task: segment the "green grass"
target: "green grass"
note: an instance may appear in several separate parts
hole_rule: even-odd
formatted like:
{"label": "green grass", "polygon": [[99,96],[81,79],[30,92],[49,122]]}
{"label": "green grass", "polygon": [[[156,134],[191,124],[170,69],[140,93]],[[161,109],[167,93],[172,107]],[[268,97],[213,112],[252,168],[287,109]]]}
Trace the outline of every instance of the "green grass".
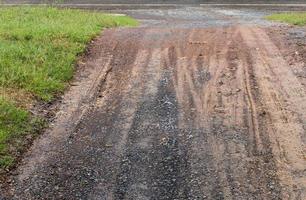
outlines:
{"label": "green grass", "polygon": [[274,21],[282,22],[294,25],[302,26],[306,25],[306,12],[291,12],[289,13],[279,13],[270,15],[266,17],[266,19]]}
{"label": "green grass", "polygon": [[54,95],[64,89],[66,81],[72,77],[74,70],[74,63],[77,55],[83,52],[85,45],[104,28],[125,25],[135,25],[137,22],[126,16],[114,16],[98,13],[94,13],[75,10],[61,10],[54,8],[41,8],[20,7],[16,8],[0,8],[0,86],[5,87],[21,88],[34,94],[39,98],[46,100],[51,100]]}
{"label": "green grass", "polygon": [[132,26],[137,25],[137,22],[131,18],[126,16],[114,16],[107,14],[68,9],[60,9],[49,7],[1,7],[0,10],[0,168],[6,168],[13,164],[17,154],[24,144],[23,140],[30,134],[35,133],[42,125],[42,121],[30,114],[22,103],[23,99],[28,101],[28,97],[33,101],[37,100],[50,101],[59,93],[65,89],[67,82],[73,77],[76,58],[83,52],[87,44],[105,28],[120,26]]}
{"label": "green grass", "polygon": [[4,168],[9,167],[14,163],[15,155],[19,153],[22,149],[23,145],[25,145],[25,141],[21,140],[27,136],[31,136],[37,132],[37,130],[41,129],[44,124],[43,120],[30,115],[26,110],[21,109],[1,98],[0,101],[0,161],[0,168]]}

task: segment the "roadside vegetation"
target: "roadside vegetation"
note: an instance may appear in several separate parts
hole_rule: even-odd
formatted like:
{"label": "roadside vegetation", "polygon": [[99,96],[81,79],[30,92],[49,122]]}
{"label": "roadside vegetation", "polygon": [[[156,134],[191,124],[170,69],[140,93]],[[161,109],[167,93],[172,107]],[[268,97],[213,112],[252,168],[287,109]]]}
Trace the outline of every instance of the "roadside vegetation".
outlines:
{"label": "roadside vegetation", "polygon": [[303,26],[305,26],[306,24],[306,12],[293,12],[289,13],[279,13],[270,15],[266,17],[266,19],[274,21],[282,22],[294,25]]}
{"label": "roadside vegetation", "polygon": [[32,115],[29,111],[34,103],[38,101],[48,102],[65,89],[67,82],[73,77],[76,58],[83,52],[87,44],[104,28],[119,26],[132,26],[137,25],[137,22],[131,18],[126,16],[117,16],[99,13],[68,9],[59,9],[51,7],[1,7],[0,10],[0,171],[8,168],[12,166],[19,155],[27,144],[44,125],[44,120]]}

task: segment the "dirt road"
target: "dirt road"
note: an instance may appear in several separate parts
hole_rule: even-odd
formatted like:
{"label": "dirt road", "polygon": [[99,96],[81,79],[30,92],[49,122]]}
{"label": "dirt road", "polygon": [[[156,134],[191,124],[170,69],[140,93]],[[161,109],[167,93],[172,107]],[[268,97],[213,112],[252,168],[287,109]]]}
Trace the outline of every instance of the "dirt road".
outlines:
{"label": "dirt road", "polygon": [[[298,76],[293,69],[302,63],[290,63],[279,46],[285,41],[272,39],[266,25],[251,25],[249,18],[243,22],[226,16],[218,12],[216,24],[205,21],[205,26],[192,18],[177,20],[173,17],[171,22],[160,20],[160,25],[146,17],[143,27],[107,30],[92,46],[88,56],[82,61],[74,86],[68,91],[63,100],[63,105],[52,128],[37,141],[11,179],[10,185],[6,190],[6,199],[154,199],[158,200],[167,199],[244,199],[306,199],[306,151],[305,147],[306,119],[306,96],[305,77]],[[300,69],[305,70],[304,64]]]}

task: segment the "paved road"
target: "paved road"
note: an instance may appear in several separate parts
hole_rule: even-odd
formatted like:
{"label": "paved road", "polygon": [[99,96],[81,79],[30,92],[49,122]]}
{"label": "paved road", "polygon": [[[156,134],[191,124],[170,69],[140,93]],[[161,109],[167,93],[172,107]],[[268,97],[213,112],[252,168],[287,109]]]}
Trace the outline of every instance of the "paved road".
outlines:
{"label": "paved road", "polygon": [[293,69],[305,70],[302,66],[289,63],[283,53],[285,49],[278,46],[285,43],[281,40],[275,41],[268,31],[271,24],[261,19],[265,11],[186,7],[180,9],[158,10],[132,10],[123,12],[131,14],[143,21],[142,27],[107,30],[92,46],[88,57],[82,61],[75,83],[65,96],[62,107],[52,128],[36,142],[12,178],[11,184],[6,190],[8,199],[157,199],[215,199],[255,199],[306,199],[306,162],[305,158],[306,98],[305,78],[297,74]]}
{"label": "paved road", "polygon": [[246,0],[194,0],[154,0],[156,1],[148,0],[3,0],[3,2],[8,3],[49,3],[54,2],[59,3],[80,4],[193,4],[218,3],[216,4],[223,3],[243,3],[241,4],[250,3],[264,3],[262,4],[269,3],[288,3],[286,4],[295,3],[305,3],[305,1],[303,0]]}

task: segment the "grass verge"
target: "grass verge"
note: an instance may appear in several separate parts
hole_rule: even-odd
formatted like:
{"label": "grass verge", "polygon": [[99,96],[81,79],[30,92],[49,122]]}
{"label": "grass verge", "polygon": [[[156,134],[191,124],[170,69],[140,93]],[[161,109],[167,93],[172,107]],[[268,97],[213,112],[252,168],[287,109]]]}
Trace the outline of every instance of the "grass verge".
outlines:
{"label": "grass verge", "polygon": [[274,21],[282,22],[294,25],[302,26],[306,25],[306,12],[291,12],[289,13],[279,13],[270,15],[266,17],[266,19]]}
{"label": "grass verge", "polygon": [[87,44],[105,28],[120,26],[132,26],[137,25],[137,22],[131,18],[126,16],[116,16],[94,12],[90,12],[68,9],[60,9],[49,7],[2,7],[0,10],[0,169],[6,169],[11,167],[29,139],[33,137],[43,126],[43,120],[36,116],[31,115],[28,110],[33,102],[38,101],[51,101],[55,95],[61,92],[65,89],[67,83],[73,76],[75,63],[77,56],[83,52]]}
{"label": "grass verge", "polygon": [[2,169],[6,169],[10,167],[14,164],[15,158],[22,152],[23,148],[27,143],[28,141],[32,139],[35,135],[44,125],[43,120],[37,117],[32,116],[25,110],[17,107],[13,104],[1,98],[0,101],[0,162],[0,166]]}

